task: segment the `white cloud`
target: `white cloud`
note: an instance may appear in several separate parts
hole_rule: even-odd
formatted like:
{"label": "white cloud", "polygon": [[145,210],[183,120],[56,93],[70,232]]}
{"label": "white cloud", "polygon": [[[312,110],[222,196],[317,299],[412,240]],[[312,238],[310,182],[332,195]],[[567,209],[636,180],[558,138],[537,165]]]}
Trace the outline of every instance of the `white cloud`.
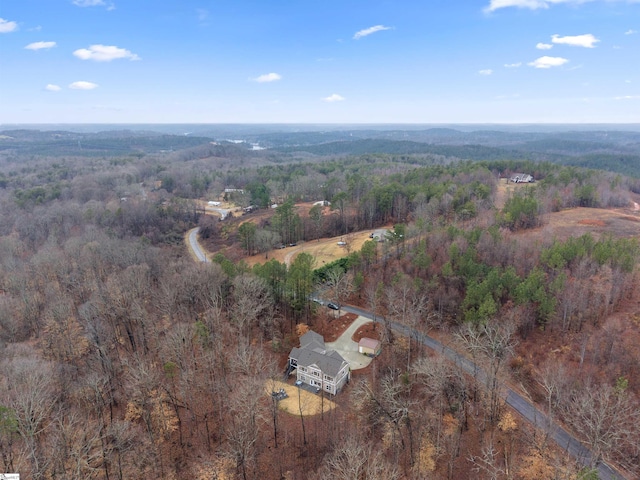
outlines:
{"label": "white cloud", "polygon": [[570,61],[569,60],[561,57],[555,57],[543,56],[527,64],[530,66],[541,69],[547,69],[553,67],[561,66]]}
{"label": "white cloud", "polygon": [[571,46],[577,46],[587,48],[594,48],[595,44],[601,41],[591,34],[587,34],[572,36],[566,36],[562,37],[556,34],[552,36],[552,42],[556,44],[563,44]]}
{"label": "white cloud", "polygon": [[534,10],[540,8],[548,8],[548,3],[544,0],[491,0],[489,6],[485,7],[485,12],[491,12],[497,10],[501,8],[513,7],[522,8],[528,8]]}
{"label": "white cloud", "polygon": [[630,29],[624,33],[626,34],[624,35],[632,35],[637,33],[637,31],[632,29]]}
{"label": "white cloud", "polygon": [[80,7],[102,6],[104,6],[107,4],[102,0],[73,0],[73,4]]}
{"label": "white cloud", "polygon": [[346,99],[345,98],[338,94],[335,94],[335,93],[331,95],[322,99],[325,103],[326,102],[330,103],[343,101]]}
{"label": "white cloud", "polygon": [[53,84],[48,84],[45,86],[45,90],[53,92],[56,92],[61,90],[61,87],[57,85]]}
{"label": "white cloud", "polygon": [[98,87],[98,85],[94,83],[86,81],[77,81],[70,84],[69,83],[69,87],[70,89],[79,90],[90,90],[94,89]]}
{"label": "white cloud", "polygon": [[[502,8],[512,7],[521,8],[527,8],[532,10],[541,9],[546,9],[555,4],[567,4],[578,5],[597,0],[490,0],[489,5],[483,10],[487,13],[489,13]],[[628,3],[637,3],[637,0],[617,0],[620,1],[625,1]],[[615,0],[604,0],[607,1],[617,1]]]}
{"label": "white cloud", "polygon": [[134,54],[128,50],[114,46],[109,46],[98,44],[92,45],[87,49],[79,49],[73,52],[73,55],[83,60],[90,60],[102,62],[106,62],[118,59],[140,60],[139,55]]}
{"label": "white cloud", "polygon": [[391,27],[387,27],[383,25],[376,25],[359,31],[354,34],[353,39],[357,40],[364,37],[380,31],[389,30],[391,29]]}
{"label": "white cloud", "polygon": [[48,49],[53,47],[56,46],[56,42],[52,41],[47,42],[41,41],[39,42],[34,42],[24,47],[25,49],[34,50]]}
{"label": "white cloud", "polygon": [[209,11],[205,9],[200,8],[199,7],[196,11],[198,18],[199,21],[202,22],[206,21],[209,17]]}
{"label": "white cloud", "polygon": [[515,62],[517,63],[505,64],[504,63],[504,67],[507,68],[517,68],[521,66],[522,64],[522,62]]}
{"label": "white cloud", "polygon": [[536,48],[540,50],[548,50],[553,48],[553,45],[540,42],[541,43],[536,44]]}
{"label": "white cloud", "polygon": [[505,94],[496,96],[495,99],[499,100],[512,99],[520,98],[520,94],[516,93],[514,94]]}
{"label": "white cloud", "polygon": [[640,95],[626,95],[628,96],[624,96],[614,97],[615,100],[640,100]]}
{"label": "white cloud", "polygon": [[282,79],[282,76],[276,73],[267,73],[269,74],[264,74],[257,77],[252,80],[257,82],[261,83],[264,83],[278,81]]}
{"label": "white cloud", "polygon": [[491,69],[483,69],[478,71],[478,74],[485,76],[488,76],[492,74],[493,72],[493,70]]}
{"label": "white cloud", "polygon": [[14,21],[9,21],[2,18],[0,18],[0,33],[8,33],[14,31],[18,29],[18,24]]}

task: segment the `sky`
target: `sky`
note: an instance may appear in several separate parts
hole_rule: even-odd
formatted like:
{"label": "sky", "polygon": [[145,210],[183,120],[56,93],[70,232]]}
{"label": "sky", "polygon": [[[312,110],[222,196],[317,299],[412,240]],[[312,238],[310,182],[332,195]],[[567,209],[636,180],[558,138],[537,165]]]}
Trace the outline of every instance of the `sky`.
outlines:
{"label": "sky", "polygon": [[87,123],[395,123],[412,124],[489,123],[640,123],[640,0],[322,0],[0,0],[0,124]]}

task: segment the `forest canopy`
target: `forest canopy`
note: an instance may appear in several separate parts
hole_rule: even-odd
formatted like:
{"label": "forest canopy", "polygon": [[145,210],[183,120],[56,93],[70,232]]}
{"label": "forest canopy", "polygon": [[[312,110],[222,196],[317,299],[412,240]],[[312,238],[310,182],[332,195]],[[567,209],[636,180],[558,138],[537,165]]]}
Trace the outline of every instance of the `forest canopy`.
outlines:
{"label": "forest canopy", "polygon": [[[536,132],[480,130],[375,128],[272,132],[222,125],[194,135],[182,135],[174,133],[122,129],[100,132],[25,129],[0,131],[0,398],[0,470],[35,478],[355,478],[379,479],[458,478],[596,478],[608,464],[629,478],[640,475],[638,322],[637,318],[640,211],[640,134],[636,132],[569,131]],[[367,369],[352,372],[351,382],[332,400],[338,407],[316,416],[281,410],[271,392],[283,378],[289,353],[308,329],[332,336],[357,315],[343,306],[360,307],[378,322],[368,331],[382,342],[382,352]],[[570,459],[548,439],[552,428],[534,428],[507,405],[503,388],[518,390],[553,422],[561,423],[592,453],[590,458]],[[430,333],[475,367],[467,370],[424,345]],[[323,263],[303,248],[323,242],[341,248],[341,258]],[[211,262],[194,261],[184,239],[195,227]],[[508,180],[522,171],[533,177],[533,183],[516,184]]]}

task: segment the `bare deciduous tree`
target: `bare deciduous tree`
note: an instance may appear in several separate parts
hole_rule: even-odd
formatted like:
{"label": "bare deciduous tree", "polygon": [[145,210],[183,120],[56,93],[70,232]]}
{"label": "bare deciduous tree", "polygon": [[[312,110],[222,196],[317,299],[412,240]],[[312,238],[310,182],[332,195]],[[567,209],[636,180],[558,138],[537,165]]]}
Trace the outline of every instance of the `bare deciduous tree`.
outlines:
{"label": "bare deciduous tree", "polygon": [[[637,454],[640,437],[637,426],[640,422],[640,412],[637,402],[627,389],[624,380],[620,380],[618,385],[614,387],[607,384],[597,384],[589,383],[577,386],[570,392],[564,405],[564,414],[576,432],[580,434],[589,447],[592,453],[591,461],[593,466],[603,459],[613,458],[626,464],[628,459]],[[638,466],[636,462],[632,469],[638,474]]]}
{"label": "bare deciduous tree", "polygon": [[255,325],[262,316],[270,313],[273,309],[273,301],[267,284],[265,280],[252,274],[243,274],[234,278],[233,285],[234,289],[233,292],[234,300],[231,312],[231,317],[244,338],[248,338],[250,328]]}
{"label": "bare deciduous tree", "polygon": [[256,476],[250,472],[254,472],[256,467],[257,443],[259,435],[259,428],[265,417],[264,404],[261,400],[263,396],[254,394],[263,391],[264,387],[261,381],[257,380],[246,379],[237,385],[229,402],[229,411],[230,417],[228,427],[224,433],[228,455],[236,462],[236,467],[240,469],[244,480],[251,476]]}
{"label": "bare deciduous tree", "polygon": [[24,444],[29,461],[31,478],[36,479],[45,478],[52,461],[51,456],[42,449],[42,439],[57,415],[58,392],[52,378],[52,364],[38,360],[33,356],[28,358],[15,358],[3,364],[2,368],[6,376],[5,384],[2,388],[6,396],[4,402],[12,411],[15,417],[15,423],[16,429]]}
{"label": "bare deciduous tree", "polygon": [[489,323],[476,326],[470,323],[466,323],[457,335],[467,349],[473,354],[475,364],[478,354],[489,361],[487,372],[484,379],[489,396],[488,408],[489,416],[489,423],[494,424],[500,417],[501,403],[499,372],[506,363],[513,351],[515,344],[513,324],[505,323],[498,325]]}

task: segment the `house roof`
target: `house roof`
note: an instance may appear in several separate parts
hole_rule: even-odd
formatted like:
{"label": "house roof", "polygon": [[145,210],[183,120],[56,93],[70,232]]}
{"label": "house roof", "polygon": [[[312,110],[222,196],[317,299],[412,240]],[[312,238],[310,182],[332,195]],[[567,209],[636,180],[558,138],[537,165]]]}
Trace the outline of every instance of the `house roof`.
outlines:
{"label": "house roof", "polygon": [[380,344],[380,340],[370,339],[372,338],[362,337],[358,344],[363,347],[368,348],[374,349],[374,350],[378,348]]}
{"label": "house roof", "polygon": [[520,173],[513,173],[510,178],[533,178],[530,174]]}
{"label": "house roof", "polygon": [[323,336],[311,330],[306,333],[300,337],[301,348],[325,350],[325,345]]}
{"label": "house roof", "polygon": [[327,350],[322,336],[315,332],[309,331],[300,338],[301,348],[293,348],[289,356],[297,361],[298,366],[302,366],[306,367],[315,366],[321,370],[323,374],[335,377],[347,363],[341,355],[334,350]]}

